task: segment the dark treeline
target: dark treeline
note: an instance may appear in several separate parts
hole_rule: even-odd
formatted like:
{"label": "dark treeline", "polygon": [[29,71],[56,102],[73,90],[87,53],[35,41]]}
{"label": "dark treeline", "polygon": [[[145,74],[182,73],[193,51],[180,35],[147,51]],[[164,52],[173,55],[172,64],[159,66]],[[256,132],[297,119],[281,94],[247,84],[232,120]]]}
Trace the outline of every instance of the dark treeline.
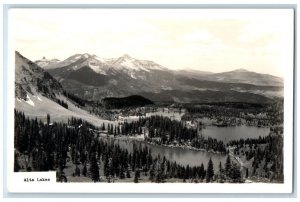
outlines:
{"label": "dark treeline", "polygon": [[224,153],[226,152],[226,148],[223,142],[209,137],[205,138],[198,134],[197,129],[193,128],[188,128],[184,123],[174,120],[169,119],[171,118],[160,116],[153,116],[149,117],[140,117],[138,121],[136,121],[129,123],[125,122],[122,127],[121,134],[125,135],[129,135],[142,134],[143,132],[147,133],[146,141],[153,142],[160,144],[164,144],[168,145],[172,144],[177,143],[181,145],[187,144],[189,142],[191,146],[199,149],[203,149],[216,151]]}
{"label": "dark treeline", "polygon": [[281,124],[283,123],[283,113],[281,112],[283,107],[283,102],[280,100],[272,104],[236,103],[222,103],[191,105],[187,105],[186,108],[187,113],[181,118],[184,120],[194,120],[194,119],[206,117],[220,121],[228,123],[228,125],[234,124],[238,124],[236,122],[236,118],[241,119],[245,119],[247,125],[269,126]]}
{"label": "dark treeline", "polygon": [[[238,102],[220,102],[216,103],[209,103],[209,105],[214,106],[220,106],[233,108],[248,109],[253,109],[264,108],[268,106],[268,104],[262,103],[254,103]],[[207,105],[207,103],[201,104],[201,103],[198,105]],[[189,104],[185,105],[188,106],[189,106]]]}
{"label": "dark treeline", "polygon": [[58,99],[56,99],[56,102],[60,105],[67,109],[68,109],[68,104],[62,100]]}
{"label": "dark treeline", "polygon": [[63,92],[63,93],[66,97],[70,99],[79,105],[83,107],[85,106],[85,103],[88,102],[84,100],[71,93],[64,91]]}
{"label": "dark treeline", "polygon": [[110,109],[118,109],[130,107],[141,107],[146,105],[150,105],[154,104],[152,101],[139,95],[130,95],[132,96],[118,98],[116,97],[109,97],[102,99],[102,102],[105,108]]}
{"label": "dark treeline", "polygon": [[253,146],[251,145],[261,144],[265,144],[267,143],[269,138],[270,138],[269,136],[263,137],[259,136],[259,138],[249,138],[243,139],[243,138],[239,140],[231,140],[228,144],[228,145],[233,146],[244,147],[244,145],[249,145]]}
{"label": "dark treeline", "polygon": [[22,168],[28,171],[35,170],[40,171],[55,170],[58,166],[61,170],[65,167],[70,144],[75,144],[75,140],[80,136],[80,143],[77,147],[89,148],[93,138],[89,131],[90,129],[94,128],[92,125],[80,119],[71,119],[66,123],[50,123],[50,116],[47,114],[47,123],[44,123],[35,119],[30,119],[25,117],[24,113],[15,111],[15,129],[14,144],[16,151],[27,156],[25,160],[26,167],[23,168],[15,164],[15,172]]}
{"label": "dark treeline", "polygon": [[[154,182],[163,182],[172,178],[193,182],[210,182],[215,181],[222,182],[226,181],[231,182],[241,182],[241,177],[238,168],[229,161],[228,165],[223,166],[220,162],[218,173],[211,159],[205,170],[204,165],[191,167],[189,165],[183,166],[159,156],[153,157],[150,149],[146,146],[139,146],[133,145],[133,151],[129,152],[108,139],[99,138],[95,133],[96,129],[90,124],[80,119],[69,119],[67,123],[51,123],[50,116],[47,116],[47,124],[35,119],[26,118],[23,113],[15,111],[15,158],[14,171],[40,171],[57,170],[58,181],[67,181],[68,179],[64,172],[67,162],[71,162],[74,166],[73,177],[85,176],[90,178],[96,182],[105,180],[109,182],[113,179],[133,178],[134,183],[142,179]],[[227,174],[223,169],[223,167],[228,167]],[[103,178],[99,173],[104,173]]]}
{"label": "dark treeline", "polygon": [[231,106],[233,105],[214,105],[210,103],[211,104],[206,104],[194,106],[187,106],[186,108],[187,112],[194,114],[196,113],[205,114],[209,113],[217,115],[221,115],[224,113],[225,113],[229,112],[228,116],[240,116],[241,111],[242,112],[251,113],[258,113],[263,112],[266,110],[266,106],[259,106],[257,107],[245,105],[244,108],[242,104]]}

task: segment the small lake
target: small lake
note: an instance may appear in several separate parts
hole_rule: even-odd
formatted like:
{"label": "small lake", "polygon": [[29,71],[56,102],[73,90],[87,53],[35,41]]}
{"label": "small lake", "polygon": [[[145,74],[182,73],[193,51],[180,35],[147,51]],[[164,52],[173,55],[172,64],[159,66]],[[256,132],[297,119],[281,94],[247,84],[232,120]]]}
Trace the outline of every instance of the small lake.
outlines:
{"label": "small lake", "polygon": [[[163,158],[164,155],[167,160],[174,162],[175,161],[179,164],[186,166],[186,165],[193,166],[200,166],[202,162],[206,169],[209,159],[211,158],[214,164],[215,171],[217,171],[219,163],[221,162],[223,166],[226,161],[227,155],[203,151],[187,149],[176,147],[170,147],[158,145],[151,144],[146,142],[134,140],[129,138],[128,140],[121,139],[117,139],[109,138],[109,141],[114,141],[114,143],[120,145],[120,147],[125,149],[129,152],[133,152],[133,145],[140,146],[144,147],[146,146],[151,149],[152,154],[153,158],[159,155]],[[242,138],[258,138],[259,136],[263,137],[268,135],[270,131],[270,128],[263,127],[259,128],[254,126],[249,126],[241,125],[243,126],[223,127],[211,126],[207,126],[202,130],[204,137],[212,137],[227,143],[231,140],[238,140]],[[166,109],[161,108],[154,112],[150,112],[146,113],[146,117],[155,116],[155,115],[169,117],[170,119],[180,121],[185,112],[181,110],[181,114],[178,110]],[[122,118],[129,122],[136,121],[140,118],[137,116],[128,116]],[[118,121],[115,121],[114,124],[118,123]],[[235,159],[230,159],[233,161]]]}
{"label": "small lake", "polygon": [[258,138],[259,136],[264,137],[268,135],[270,131],[270,128],[266,127],[262,127],[248,126],[243,125],[239,126],[223,127],[211,126],[207,126],[203,129],[202,130],[204,136],[206,137],[210,137],[215,138],[219,140],[221,140],[225,143],[227,143],[231,140],[238,140],[242,138],[244,139],[251,138]]}
{"label": "small lake", "polygon": [[174,161],[172,162],[176,161],[179,164],[186,166],[186,165],[193,166],[200,166],[202,162],[203,163],[205,168],[206,168],[210,157],[214,163],[214,167],[216,171],[220,162],[221,161],[223,165],[226,161],[227,156],[223,154],[214,153],[210,152],[196,150],[186,149],[175,147],[170,147],[158,145],[151,144],[146,142],[133,140],[123,140],[110,138],[109,137],[110,141],[114,141],[114,143],[120,145],[120,147],[125,149],[129,152],[133,152],[133,146],[135,143],[138,148],[140,144],[143,147],[147,146],[147,147],[151,149],[152,156],[155,157],[159,155],[160,155],[162,159],[164,155],[165,156],[167,160]]}

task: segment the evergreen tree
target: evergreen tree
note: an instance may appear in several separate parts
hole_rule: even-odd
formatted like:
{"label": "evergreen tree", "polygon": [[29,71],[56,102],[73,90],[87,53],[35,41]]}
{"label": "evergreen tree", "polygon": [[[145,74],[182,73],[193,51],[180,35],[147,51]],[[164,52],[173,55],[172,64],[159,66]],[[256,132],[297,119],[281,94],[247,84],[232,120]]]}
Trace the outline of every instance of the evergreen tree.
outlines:
{"label": "evergreen tree", "polygon": [[140,175],[140,171],[138,170],[135,171],[134,182],[137,183],[138,183],[138,182]]}
{"label": "evergreen tree", "polygon": [[50,114],[47,114],[47,125],[49,125],[50,121]]}
{"label": "evergreen tree", "polygon": [[19,164],[18,157],[18,156],[15,152],[14,159],[14,172],[19,172],[20,168],[21,168]]}
{"label": "evergreen tree", "polygon": [[122,165],[121,168],[119,170],[119,175],[120,179],[124,179],[125,177],[124,171],[124,167]]}
{"label": "evergreen tree", "polygon": [[206,182],[211,182],[213,178],[214,174],[214,170],[213,163],[211,159],[212,158],[210,158],[208,163],[206,177]]}
{"label": "evergreen tree", "polygon": [[157,171],[155,178],[155,182],[159,183],[163,181],[164,179],[163,167],[160,167]]}
{"label": "evergreen tree", "polygon": [[245,178],[248,178],[249,176],[249,170],[250,169],[246,168],[246,173]]}
{"label": "evergreen tree", "polygon": [[79,176],[80,178],[80,170],[78,166],[79,165],[76,165],[75,172],[75,176]]}
{"label": "evergreen tree", "polygon": [[230,176],[229,175],[231,168],[231,160],[229,155],[228,154],[225,165],[225,170],[226,176]]}
{"label": "evergreen tree", "polygon": [[131,178],[130,171],[128,169],[126,172],[126,176],[127,178]]}
{"label": "evergreen tree", "polygon": [[86,177],[87,175],[87,168],[85,163],[84,166],[82,170],[82,175]]}
{"label": "evergreen tree", "polygon": [[200,172],[199,176],[201,180],[205,180],[204,179],[206,175],[206,174],[203,163],[201,163],[200,169],[199,173]]}
{"label": "evergreen tree", "polygon": [[241,173],[239,167],[238,168],[237,164],[233,163],[235,164],[232,164],[232,167],[230,172],[230,176],[235,183],[237,182],[241,182]]}
{"label": "evergreen tree", "polygon": [[155,173],[154,167],[152,166],[149,172],[149,176],[150,174],[149,179],[150,181],[154,181]]}
{"label": "evergreen tree", "polygon": [[96,182],[100,181],[99,168],[96,157],[96,155],[94,152],[91,156],[90,165],[90,169],[91,177],[94,182]]}
{"label": "evergreen tree", "polygon": [[109,175],[109,160],[107,156],[105,156],[104,159],[104,174],[107,178]]}
{"label": "evergreen tree", "polygon": [[219,164],[219,180],[222,184],[223,183],[225,179],[224,171],[221,161]]}
{"label": "evergreen tree", "polygon": [[113,124],[111,124],[110,129],[110,134],[113,134],[114,129]]}
{"label": "evergreen tree", "polygon": [[110,124],[108,122],[108,127],[107,132],[109,135],[111,131],[110,130]]}

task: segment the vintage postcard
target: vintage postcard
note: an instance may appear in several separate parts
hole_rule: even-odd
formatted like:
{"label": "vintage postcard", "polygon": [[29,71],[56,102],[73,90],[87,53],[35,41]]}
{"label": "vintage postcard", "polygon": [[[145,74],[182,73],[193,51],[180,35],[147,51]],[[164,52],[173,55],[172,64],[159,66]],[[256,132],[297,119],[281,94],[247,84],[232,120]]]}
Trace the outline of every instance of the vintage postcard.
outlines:
{"label": "vintage postcard", "polygon": [[8,65],[8,101],[7,174],[8,190],[13,193],[212,193],[291,193],[293,178],[293,103],[294,37],[294,9],[208,9],[192,8],[188,9],[106,8],[11,8],[8,12]]}

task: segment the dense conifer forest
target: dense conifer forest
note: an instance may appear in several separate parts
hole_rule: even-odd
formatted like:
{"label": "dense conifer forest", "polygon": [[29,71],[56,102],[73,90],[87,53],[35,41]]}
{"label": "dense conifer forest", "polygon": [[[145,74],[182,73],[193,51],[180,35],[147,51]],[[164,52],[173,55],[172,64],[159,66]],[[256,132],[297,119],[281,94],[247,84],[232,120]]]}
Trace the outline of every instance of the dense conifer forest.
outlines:
{"label": "dense conifer forest", "polygon": [[155,104],[150,100],[148,99],[138,95],[131,95],[131,96],[119,98],[115,97],[109,97],[102,99],[102,102],[105,108],[110,109],[116,109],[132,107],[141,107],[146,105],[150,105]]}
{"label": "dense conifer forest", "polygon": [[267,178],[271,180],[280,181],[282,182],[284,178],[283,175],[283,137],[278,130],[283,130],[281,129],[276,129],[272,129],[270,135],[256,139],[246,138],[248,139],[241,139],[237,141],[232,141],[228,144],[235,147],[234,151],[234,155],[243,157],[246,161],[251,162],[251,172],[249,175],[249,168],[247,172],[247,176],[248,175],[258,176]]}
{"label": "dense conifer forest", "polygon": [[[108,139],[100,138],[96,131],[100,130],[92,125],[80,119],[70,118],[67,123],[63,123],[51,122],[51,117],[47,114],[47,122],[44,123],[35,119],[30,119],[20,112],[15,111],[15,159],[14,172],[29,171],[40,171],[57,170],[57,181],[68,181],[68,177],[64,171],[68,162],[76,165],[73,173],[73,177],[78,177],[82,176],[90,178],[95,182],[110,182],[115,178],[121,180],[127,178],[133,178],[133,182],[138,183],[141,178],[146,178],[152,182],[167,182],[171,179],[176,179],[182,182],[243,182],[241,174],[237,165],[230,160],[224,164],[214,165],[210,158],[205,170],[203,163],[199,166],[183,166],[168,160],[163,156],[153,156],[150,149],[146,146],[143,147],[134,145],[132,152],[127,151]],[[167,120],[164,124],[168,127]],[[160,118],[156,117],[152,121]]]}

